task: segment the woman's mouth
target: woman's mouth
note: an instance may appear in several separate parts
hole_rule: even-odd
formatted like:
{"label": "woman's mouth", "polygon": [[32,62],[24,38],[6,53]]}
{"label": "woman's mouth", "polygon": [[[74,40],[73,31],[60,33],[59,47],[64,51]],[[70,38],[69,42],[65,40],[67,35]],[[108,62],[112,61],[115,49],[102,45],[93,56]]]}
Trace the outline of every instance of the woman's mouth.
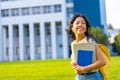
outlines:
{"label": "woman's mouth", "polygon": [[77,28],[79,31],[84,30],[84,28]]}

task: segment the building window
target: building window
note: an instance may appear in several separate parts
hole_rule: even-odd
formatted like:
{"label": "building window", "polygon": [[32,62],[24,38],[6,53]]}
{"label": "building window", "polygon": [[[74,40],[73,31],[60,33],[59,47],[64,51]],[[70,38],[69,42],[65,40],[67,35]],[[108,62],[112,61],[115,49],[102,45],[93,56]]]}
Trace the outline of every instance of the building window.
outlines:
{"label": "building window", "polygon": [[19,32],[18,25],[13,25],[14,29],[14,37],[17,38],[19,37]]}
{"label": "building window", "polygon": [[3,1],[9,1],[7,0],[0,0]]}
{"label": "building window", "polygon": [[50,29],[51,31],[50,27],[50,23],[48,22],[49,23],[45,23],[45,27],[46,35],[50,35],[51,34]]}
{"label": "building window", "polygon": [[28,54],[29,56],[30,52],[30,47],[28,46],[26,46],[26,54]]}
{"label": "building window", "polygon": [[32,9],[32,13],[35,14],[40,14],[40,10],[41,12],[40,7],[33,7]]}
{"label": "building window", "polygon": [[1,10],[1,16],[4,17],[8,17],[9,15],[9,9],[3,9],[5,10]]}
{"label": "building window", "polygon": [[29,9],[30,8],[22,8],[22,15],[29,15],[30,14]]}
{"label": "building window", "polygon": [[14,16],[18,16],[19,14],[19,9],[17,8],[15,9],[11,9],[11,15]]}
{"label": "building window", "polygon": [[29,37],[29,25],[28,24],[24,24],[25,30],[25,36],[28,37]]}
{"label": "building window", "polygon": [[8,38],[9,38],[9,34],[8,25],[4,25],[3,27],[5,32],[5,37]]}
{"label": "building window", "polygon": [[37,54],[40,54],[41,49],[39,44],[38,46],[37,44],[36,48],[37,50]]}
{"label": "building window", "polygon": [[36,36],[40,36],[40,34],[39,23],[35,23],[34,25],[35,29],[35,34]]}
{"label": "building window", "polygon": [[66,3],[70,3],[74,1],[72,0],[66,0]]}
{"label": "building window", "polygon": [[54,5],[54,12],[61,12],[61,5],[60,4],[58,5]]}
{"label": "building window", "polygon": [[62,25],[60,21],[55,23],[56,25],[56,33],[59,34],[57,35],[62,34]]}
{"label": "building window", "polygon": [[0,0],[3,1],[18,1],[16,0]]}
{"label": "building window", "polygon": [[59,47],[62,48],[63,46],[64,45],[60,44]]}
{"label": "building window", "polygon": [[6,56],[9,56],[9,49],[10,48],[6,47]]}
{"label": "building window", "polygon": [[9,31],[7,26],[6,29],[6,38],[9,38]]}
{"label": "building window", "polygon": [[16,47],[16,55],[19,55],[19,47]]}
{"label": "building window", "polygon": [[45,46],[47,47],[46,51],[48,54],[51,53],[51,46],[52,45],[48,44]]}
{"label": "building window", "polygon": [[72,14],[73,12],[73,7],[69,7],[68,9],[67,7],[67,14]]}
{"label": "building window", "polygon": [[51,13],[51,6],[43,6],[43,13]]}

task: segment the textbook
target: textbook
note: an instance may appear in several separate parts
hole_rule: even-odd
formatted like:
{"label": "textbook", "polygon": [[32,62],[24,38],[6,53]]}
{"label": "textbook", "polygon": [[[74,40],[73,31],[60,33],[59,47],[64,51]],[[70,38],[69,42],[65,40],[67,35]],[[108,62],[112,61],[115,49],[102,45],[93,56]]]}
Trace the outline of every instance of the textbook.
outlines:
{"label": "textbook", "polygon": [[74,54],[75,52],[75,57],[77,61],[78,65],[82,66],[86,66],[93,63],[96,59],[95,54],[95,44],[93,43],[82,43],[80,44],[74,44],[73,48]]}
{"label": "textbook", "polygon": [[93,51],[85,50],[78,50],[77,61],[78,65],[82,66],[86,66],[93,63],[92,62]]}

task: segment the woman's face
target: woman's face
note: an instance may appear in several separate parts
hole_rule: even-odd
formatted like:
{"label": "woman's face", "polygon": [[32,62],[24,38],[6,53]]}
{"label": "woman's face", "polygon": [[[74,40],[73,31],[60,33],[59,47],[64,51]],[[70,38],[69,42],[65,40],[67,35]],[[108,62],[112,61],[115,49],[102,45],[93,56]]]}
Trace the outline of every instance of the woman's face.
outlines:
{"label": "woman's face", "polygon": [[86,31],[86,22],[83,17],[77,17],[73,23],[73,25],[72,30],[75,35],[80,35],[78,34],[83,35],[84,35]]}

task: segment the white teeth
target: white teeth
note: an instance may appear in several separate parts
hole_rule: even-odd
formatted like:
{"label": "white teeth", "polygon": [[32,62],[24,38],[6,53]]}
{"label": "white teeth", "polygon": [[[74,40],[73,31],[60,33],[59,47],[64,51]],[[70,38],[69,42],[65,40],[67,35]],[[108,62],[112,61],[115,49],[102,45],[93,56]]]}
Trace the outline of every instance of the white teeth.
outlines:
{"label": "white teeth", "polygon": [[84,29],[82,28],[77,28],[80,29]]}

